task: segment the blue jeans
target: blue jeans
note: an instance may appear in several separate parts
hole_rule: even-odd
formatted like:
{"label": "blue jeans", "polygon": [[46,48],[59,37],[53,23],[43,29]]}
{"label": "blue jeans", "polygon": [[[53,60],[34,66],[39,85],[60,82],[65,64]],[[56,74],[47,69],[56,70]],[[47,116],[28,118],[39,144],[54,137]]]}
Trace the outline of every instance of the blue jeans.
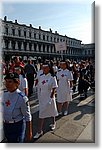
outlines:
{"label": "blue jeans", "polygon": [[22,143],[24,141],[25,133],[25,125],[23,120],[20,121],[15,123],[4,123],[4,132],[6,139],[7,137],[7,142],[10,143]]}

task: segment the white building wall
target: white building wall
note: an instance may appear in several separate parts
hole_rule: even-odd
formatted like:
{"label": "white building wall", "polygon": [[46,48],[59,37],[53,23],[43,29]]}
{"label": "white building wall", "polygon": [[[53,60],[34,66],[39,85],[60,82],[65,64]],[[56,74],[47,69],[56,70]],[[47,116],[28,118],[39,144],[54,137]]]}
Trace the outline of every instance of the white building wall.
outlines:
{"label": "white building wall", "polygon": [[[70,50],[71,48],[70,53],[69,50],[68,51],[68,52],[64,52],[68,54],[68,53],[75,54],[75,55],[78,54],[78,53],[79,52],[74,50],[81,49],[81,41],[65,36],[63,36],[57,33],[58,32],[54,33],[50,30],[51,31],[44,31],[40,28],[41,29],[37,29],[30,27],[30,28],[24,25],[15,24],[11,22],[12,23],[8,22],[3,22],[5,27],[7,26],[8,28],[8,36],[10,35],[11,37],[11,34],[13,39],[12,30],[12,28],[15,28],[15,34],[14,38],[16,38],[18,36],[18,39],[19,37],[22,43],[21,46],[21,50],[24,50],[24,46],[23,44],[24,40],[27,42],[27,47],[26,47],[27,49],[25,50],[29,51],[29,41],[26,41],[27,40],[33,40],[38,42],[37,45],[36,51],[38,52],[39,50],[39,43],[41,46],[41,52],[43,52],[43,45],[41,45],[41,43],[42,41],[45,46],[45,51],[44,53],[48,52],[47,51],[47,47],[46,45],[48,42],[49,46],[49,52],[51,52],[51,48],[50,46],[55,43],[57,42],[61,42],[65,41],[67,42],[67,46],[68,46]],[[32,44],[31,51],[34,51],[34,44]],[[19,30],[21,30],[21,36],[18,35],[18,29]],[[26,37],[24,37],[24,31],[26,31]],[[54,47],[53,45],[52,52],[53,54],[54,52]],[[34,37],[34,33],[36,33],[36,40]],[[29,37],[29,32],[31,32],[31,37]],[[39,39],[39,34],[41,35],[41,39]],[[43,35],[45,35],[45,39],[43,39]],[[17,42],[15,46],[17,49]],[[90,53],[91,55],[92,53],[92,49]],[[81,50],[78,51],[80,51],[79,53],[80,55]],[[3,44],[4,46],[3,47],[5,48],[5,45]],[[4,30],[3,32],[5,32]],[[5,31],[5,28],[4,29]],[[84,51],[83,52],[84,54]]]}

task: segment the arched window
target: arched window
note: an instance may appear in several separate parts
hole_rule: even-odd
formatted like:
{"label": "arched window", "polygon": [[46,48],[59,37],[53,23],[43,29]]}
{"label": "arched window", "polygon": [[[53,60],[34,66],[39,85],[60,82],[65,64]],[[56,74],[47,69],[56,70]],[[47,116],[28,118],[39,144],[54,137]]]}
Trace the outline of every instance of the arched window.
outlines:
{"label": "arched window", "polygon": [[26,52],[27,45],[26,41],[25,43],[24,41],[24,49]]}
{"label": "arched window", "polygon": [[21,42],[18,42],[18,50],[21,50]]}
{"label": "arched window", "polygon": [[43,35],[43,40],[45,40],[45,35]]}
{"label": "arched window", "polygon": [[19,28],[18,33],[19,38],[21,35],[21,30]]}
{"label": "arched window", "polygon": [[37,46],[34,42],[34,51],[36,51],[36,48]]}
{"label": "arched window", "polygon": [[29,43],[29,49],[31,52],[32,45],[33,44]]}
{"label": "arched window", "polygon": [[5,43],[5,48],[8,49],[8,40],[6,40]]}
{"label": "arched window", "polygon": [[15,29],[12,29],[12,33],[14,37],[15,35]]}
{"label": "arched window", "polygon": [[36,33],[34,33],[34,39],[36,39]]}
{"label": "arched window", "polygon": [[24,31],[24,37],[26,37],[26,31]]}
{"label": "arched window", "polygon": [[43,45],[43,52],[45,52],[45,45]]}
{"label": "arched window", "polygon": [[49,45],[47,45],[47,52],[49,52]]}
{"label": "arched window", "polygon": [[12,49],[15,50],[15,41],[12,41]]}
{"label": "arched window", "polygon": [[5,30],[6,35],[8,35],[8,27],[6,27]]}

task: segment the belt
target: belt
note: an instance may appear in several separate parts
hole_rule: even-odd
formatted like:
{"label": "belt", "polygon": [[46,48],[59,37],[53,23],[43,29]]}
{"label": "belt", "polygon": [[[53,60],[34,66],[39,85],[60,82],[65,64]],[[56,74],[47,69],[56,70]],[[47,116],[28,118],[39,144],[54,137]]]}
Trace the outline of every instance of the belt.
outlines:
{"label": "belt", "polygon": [[9,123],[7,124],[12,123],[10,124],[15,123],[16,123],[22,120],[19,120],[15,121],[17,120],[9,121],[4,120],[3,122],[5,123]]}

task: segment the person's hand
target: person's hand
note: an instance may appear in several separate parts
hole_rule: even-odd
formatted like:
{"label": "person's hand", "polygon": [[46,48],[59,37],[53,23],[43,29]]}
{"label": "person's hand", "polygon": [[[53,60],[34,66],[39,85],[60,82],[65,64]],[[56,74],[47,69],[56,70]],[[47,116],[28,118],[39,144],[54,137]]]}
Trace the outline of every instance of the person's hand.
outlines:
{"label": "person's hand", "polygon": [[55,94],[55,88],[53,88],[51,93],[50,98],[53,99]]}
{"label": "person's hand", "polygon": [[32,139],[32,122],[30,121],[28,122],[26,122],[26,134],[25,141],[28,142]]}
{"label": "person's hand", "polygon": [[32,132],[26,134],[25,142],[30,142],[32,139]]}
{"label": "person's hand", "polygon": [[50,98],[53,99],[54,98],[54,94],[51,93],[51,94]]}

